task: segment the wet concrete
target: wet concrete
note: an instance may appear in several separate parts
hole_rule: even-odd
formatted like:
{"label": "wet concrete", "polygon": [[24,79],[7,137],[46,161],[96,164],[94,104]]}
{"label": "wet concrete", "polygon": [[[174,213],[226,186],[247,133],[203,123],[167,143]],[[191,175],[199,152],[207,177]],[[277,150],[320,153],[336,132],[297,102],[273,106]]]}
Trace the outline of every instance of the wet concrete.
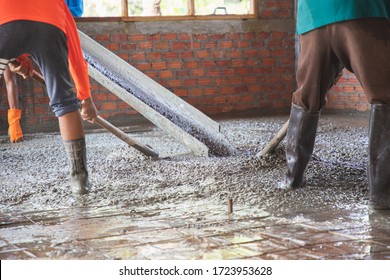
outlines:
{"label": "wet concrete", "polygon": [[[88,161],[93,187],[90,194],[77,197],[72,195],[69,188],[67,159],[59,136],[55,134],[40,134],[26,135],[26,142],[11,145],[6,137],[0,138],[0,194],[0,259],[276,259],[390,259],[390,213],[370,213],[367,208],[368,191],[366,174],[368,117],[322,115],[313,157],[306,172],[307,186],[294,190],[283,190],[276,188],[285,173],[284,141],[277,149],[275,153],[261,159],[254,156],[267,143],[287,119],[287,117],[236,118],[220,120],[222,132],[240,152],[235,156],[206,158],[193,156],[188,149],[155,127],[125,127],[130,136],[150,146],[160,154],[160,160],[149,159],[110,134],[97,131],[87,134]],[[228,199],[233,199],[233,214],[228,214]]]}

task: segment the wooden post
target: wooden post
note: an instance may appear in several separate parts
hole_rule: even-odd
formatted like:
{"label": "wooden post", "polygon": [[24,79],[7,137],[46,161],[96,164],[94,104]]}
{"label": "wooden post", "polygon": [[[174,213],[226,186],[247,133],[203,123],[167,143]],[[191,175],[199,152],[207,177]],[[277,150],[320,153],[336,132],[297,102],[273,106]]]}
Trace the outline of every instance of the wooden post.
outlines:
{"label": "wooden post", "polygon": [[128,0],[123,0],[121,1],[122,9],[122,17],[128,17]]}
{"label": "wooden post", "polygon": [[289,119],[282,127],[278,132],[272,139],[263,149],[263,150],[259,152],[256,156],[259,157],[269,153],[273,151],[277,146],[284,138],[286,136],[289,123]]}

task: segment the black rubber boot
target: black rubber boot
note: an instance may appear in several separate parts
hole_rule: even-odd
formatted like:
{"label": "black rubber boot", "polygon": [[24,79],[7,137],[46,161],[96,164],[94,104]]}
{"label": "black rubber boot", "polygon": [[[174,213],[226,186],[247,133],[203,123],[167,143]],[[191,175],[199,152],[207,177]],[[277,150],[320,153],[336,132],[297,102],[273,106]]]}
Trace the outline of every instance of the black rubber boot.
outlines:
{"label": "black rubber boot", "polygon": [[390,210],[390,105],[374,104],[371,108],[370,122],[369,127],[369,149],[368,154],[369,158],[368,171],[369,193],[369,206],[371,209],[384,210]]}
{"label": "black rubber boot", "polygon": [[90,187],[90,184],[88,179],[88,175],[86,161],[86,149],[85,138],[80,138],[82,139],[65,141],[64,142],[65,149],[68,154],[70,162],[71,168],[71,189],[74,194],[83,194],[87,193]]}
{"label": "black rubber boot", "polygon": [[285,189],[300,187],[303,183],[303,178],[304,172],[312,154],[319,120],[319,112],[310,112],[299,106],[292,104],[286,140],[287,140],[286,151],[287,171],[285,181],[278,186]]}

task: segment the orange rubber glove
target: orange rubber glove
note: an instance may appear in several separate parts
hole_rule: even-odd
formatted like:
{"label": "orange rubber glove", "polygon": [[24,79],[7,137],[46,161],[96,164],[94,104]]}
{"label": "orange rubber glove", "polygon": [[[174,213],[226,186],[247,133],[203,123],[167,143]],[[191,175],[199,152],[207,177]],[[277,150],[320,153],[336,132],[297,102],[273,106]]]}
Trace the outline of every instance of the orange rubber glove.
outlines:
{"label": "orange rubber glove", "polygon": [[9,109],[8,112],[8,121],[9,127],[8,131],[10,139],[10,141],[14,143],[23,141],[23,134],[20,126],[20,122],[22,111],[23,110],[17,109]]}

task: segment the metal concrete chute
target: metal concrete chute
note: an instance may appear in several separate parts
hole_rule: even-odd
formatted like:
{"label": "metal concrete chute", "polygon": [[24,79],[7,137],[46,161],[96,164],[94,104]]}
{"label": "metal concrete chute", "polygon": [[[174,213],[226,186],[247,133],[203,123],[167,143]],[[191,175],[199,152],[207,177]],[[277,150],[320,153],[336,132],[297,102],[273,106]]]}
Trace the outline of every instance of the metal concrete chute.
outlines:
{"label": "metal concrete chute", "polygon": [[187,146],[197,155],[207,156],[211,155],[220,156],[227,156],[234,155],[236,150],[220,131],[220,125],[216,122],[165,88],[95,41],[80,31],[79,34],[85,58],[89,66],[89,75],[94,79],[131,106],[146,118],[171,136]]}

